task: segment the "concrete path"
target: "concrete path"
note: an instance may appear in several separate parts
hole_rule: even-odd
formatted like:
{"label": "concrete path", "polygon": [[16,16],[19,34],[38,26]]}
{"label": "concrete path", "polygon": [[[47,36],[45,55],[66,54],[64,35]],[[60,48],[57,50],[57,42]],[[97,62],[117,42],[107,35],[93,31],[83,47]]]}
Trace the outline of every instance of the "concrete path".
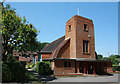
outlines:
{"label": "concrete path", "polygon": [[32,74],[33,72],[34,76],[38,77],[41,81],[50,83],[53,82],[110,82],[108,83],[114,82],[118,82],[119,79],[120,81],[120,74],[114,74],[111,76],[96,76],[98,77],[94,76],[86,76],[72,77],[62,77],[60,78],[52,76],[39,76],[38,73],[35,72],[30,70]]}
{"label": "concrete path", "polygon": [[[58,78],[54,80],[48,82],[118,82],[118,74],[113,74],[113,76],[105,76],[91,77],[76,77],[62,78]],[[120,74],[119,75],[120,77]]]}

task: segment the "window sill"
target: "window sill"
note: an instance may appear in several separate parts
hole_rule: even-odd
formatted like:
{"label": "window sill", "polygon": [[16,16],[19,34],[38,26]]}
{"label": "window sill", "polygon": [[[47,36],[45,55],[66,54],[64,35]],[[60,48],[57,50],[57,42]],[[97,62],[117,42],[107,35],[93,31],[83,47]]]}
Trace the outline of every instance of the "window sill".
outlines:
{"label": "window sill", "polygon": [[83,52],[84,55],[90,55],[90,52]]}
{"label": "window sill", "polygon": [[85,32],[87,32],[89,31],[84,29]]}

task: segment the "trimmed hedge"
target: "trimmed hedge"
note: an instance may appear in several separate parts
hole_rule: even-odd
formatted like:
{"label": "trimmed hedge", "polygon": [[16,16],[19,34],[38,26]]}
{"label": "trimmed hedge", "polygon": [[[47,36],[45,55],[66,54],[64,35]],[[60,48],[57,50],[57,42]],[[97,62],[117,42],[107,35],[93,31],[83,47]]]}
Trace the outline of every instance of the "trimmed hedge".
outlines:
{"label": "trimmed hedge", "polygon": [[53,70],[51,70],[51,63],[49,62],[38,62],[37,67],[37,71],[39,74],[40,75],[52,75],[53,74]]}
{"label": "trimmed hedge", "polygon": [[120,71],[120,66],[113,66],[113,71]]}
{"label": "trimmed hedge", "polygon": [[23,62],[15,61],[14,57],[12,55],[8,55],[7,60],[6,61],[2,63],[2,82],[22,82],[26,80],[25,75],[26,70],[25,69],[25,64],[27,63]]}
{"label": "trimmed hedge", "polygon": [[13,62],[9,62],[7,63],[3,63],[2,66],[2,81],[5,82],[20,82],[24,81],[25,77],[25,69],[23,61],[21,64],[21,62],[17,62],[11,63]]}

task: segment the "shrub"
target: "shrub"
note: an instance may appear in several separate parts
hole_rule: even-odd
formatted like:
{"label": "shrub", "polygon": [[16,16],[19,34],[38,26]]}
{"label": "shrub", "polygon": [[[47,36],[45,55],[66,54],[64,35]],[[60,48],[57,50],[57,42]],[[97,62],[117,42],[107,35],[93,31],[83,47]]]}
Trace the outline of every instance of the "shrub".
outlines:
{"label": "shrub", "polygon": [[17,61],[14,60],[14,57],[10,56],[9,56],[6,62],[2,63],[2,81],[5,82],[23,82],[25,79],[25,62],[21,62]]}
{"label": "shrub", "polygon": [[32,66],[32,68],[36,65],[33,63]]}
{"label": "shrub", "polygon": [[38,73],[39,69],[39,64],[42,62],[37,62],[36,72]]}
{"label": "shrub", "polygon": [[38,71],[39,75],[52,75],[53,73],[52,69],[51,71],[51,66],[50,62],[38,62],[37,69],[37,73]]}
{"label": "shrub", "polygon": [[29,62],[26,66],[26,67],[30,68],[30,64]]}
{"label": "shrub", "polygon": [[33,74],[26,70],[25,77],[25,78],[24,82],[33,81],[37,81],[38,80],[37,77],[36,78]]}
{"label": "shrub", "polygon": [[2,63],[2,80],[3,82],[7,82],[11,80],[11,74],[9,66],[6,64]]}
{"label": "shrub", "polygon": [[30,68],[30,69],[34,67],[35,65],[33,62],[32,64],[30,63],[25,66],[29,68]]}
{"label": "shrub", "polygon": [[113,66],[113,71],[120,71],[120,66]]}

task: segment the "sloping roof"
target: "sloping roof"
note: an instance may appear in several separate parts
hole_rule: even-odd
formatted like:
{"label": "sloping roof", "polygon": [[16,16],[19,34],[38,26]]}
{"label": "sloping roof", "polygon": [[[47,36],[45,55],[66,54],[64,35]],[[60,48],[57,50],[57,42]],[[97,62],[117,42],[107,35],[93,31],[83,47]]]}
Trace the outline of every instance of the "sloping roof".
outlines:
{"label": "sloping roof", "polygon": [[[24,52],[18,52],[15,50],[13,50],[13,56],[18,57],[19,57],[19,61],[28,61],[33,60],[33,55],[37,55],[37,52],[28,51]],[[29,56],[30,57],[25,57],[21,55],[25,54]]]}
{"label": "sloping roof", "polygon": [[13,50],[13,56],[19,56],[23,54],[29,55],[33,55],[33,54],[37,55],[37,52],[27,51],[19,52],[15,50]]}
{"label": "sloping roof", "polygon": [[61,48],[69,41],[71,41],[69,39],[71,38],[67,39],[60,43],[62,44],[58,45],[58,46],[51,55],[50,58],[57,58],[57,56]]}
{"label": "sloping roof", "polygon": [[62,37],[52,42],[44,47],[40,52],[43,53],[52,53],[61,43],[65,40],[65,36],[62,36]]}

